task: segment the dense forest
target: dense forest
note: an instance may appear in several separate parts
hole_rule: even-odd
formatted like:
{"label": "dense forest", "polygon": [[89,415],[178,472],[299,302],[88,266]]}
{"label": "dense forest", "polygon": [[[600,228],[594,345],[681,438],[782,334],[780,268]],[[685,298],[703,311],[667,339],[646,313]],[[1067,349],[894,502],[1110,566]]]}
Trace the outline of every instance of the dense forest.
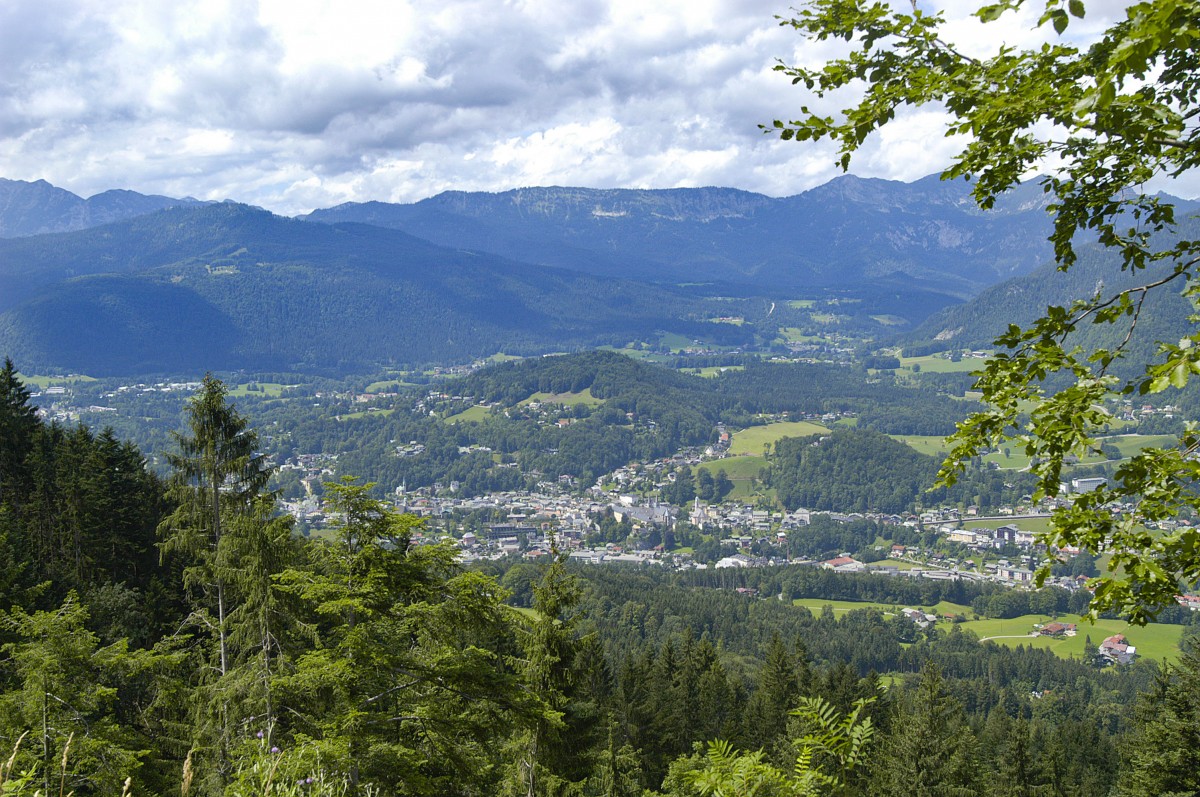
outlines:
{"label": "dense forest", "polygon": [[[135,794],[223,794],[698,795],[725,776],[788,772],[825,785],[807,793],[907,794],[914,777],[941,793],[964,788],[991,794],[1155,794],[1196,788],[1191,731],[1200,715],[1200,653],[1190,647],[1176,666],[1142,662],[1113,670],[1033,649],[985,644],[954,627],[924,629],[873,608],[836,614],[791,606],[790,598],[815,597],[931,605],[942,599],[969,604],[981,613],[1076,609],[1068,592],[1024,593],[1000,587],[846,576],[800,567],[685,572],[501,561],[471,570],[457,564],[454,546],[429,540],[418,518],[392,513],[352,477],[326,486],[329,533],[304,540],[275,509],[257,436],[211,376],[188,405],[188,427],[176,437],[167,479],[151,475],[137,449],[107,433],[47,424],[38,418],[10,361],[0,373],[0,555],[4,560],[0,732],[14,752],[3,773],[14,793]],[[832,746],[853,736],[856,756],[795,757],[819,736]],[[779,781],[760,794],[798,794],[796,783]],[[876,531],[868,524],[846,531],[865,539]]]}
{"label": "dense forest", "polygon": [[866,429],[849,429],[831,434],[782,439],[775,445],[769,477],[782,504],[789,509],[804,507],[818,510],[899,513],[918,505],[933,506],[945,503],[979,506],[984,512],[1005,503],[1011,504],[1034,490],[1034,481],[1027,473],[1008,473],[997,470],[971,469],[952,487],[932,488],[942,459],[920,453],[884,434]]}

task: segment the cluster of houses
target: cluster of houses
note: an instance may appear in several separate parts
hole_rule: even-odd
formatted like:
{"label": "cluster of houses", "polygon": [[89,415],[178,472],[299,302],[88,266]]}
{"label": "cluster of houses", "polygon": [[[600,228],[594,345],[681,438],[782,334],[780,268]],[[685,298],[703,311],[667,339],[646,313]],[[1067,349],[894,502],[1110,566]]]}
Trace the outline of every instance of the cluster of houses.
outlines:
{"label": "cluster of houses", "polygon": [[1116,634],[1105,639],[1098,648],[1098,656],[1109,663],[1118,664],[1127,664],[1133,661],[1136,656],[1136,647],[1129,644],[1128,639],[1122,634]]}

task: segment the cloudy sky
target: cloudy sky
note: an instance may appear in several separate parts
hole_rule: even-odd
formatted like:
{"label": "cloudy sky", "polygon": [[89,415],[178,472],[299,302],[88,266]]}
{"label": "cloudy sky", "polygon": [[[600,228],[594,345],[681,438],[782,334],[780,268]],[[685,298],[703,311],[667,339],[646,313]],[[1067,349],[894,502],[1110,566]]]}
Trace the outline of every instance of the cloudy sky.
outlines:
{"label": "cloudy sky", "polygon": [[[790,5],[763,0],[175,0],[8,0],[0,5],[0,177],[30,180],[41,178],[85,196],[111,188],[211,199],[233,198],[289,214],[348,201],[413,201],[448,189],[496,190],[535,185],[657,188],[722,184],[779,196],[797,193],[837,175],[829,146],[780,142],[757,127],[813,101],[772,69],[776,59],[815,64],[836,50],[807,44],[775,21]],[[956,145],[940,134],[944,120],[934,109],[907,114],[870,142],[852,169],[859,175],[909,180],[945,168]],[[982,29],[961,16],[965,2],[945,4],[955,41],[968,50],[1028,41],[1033,24],[1029,16]],[[1088,25],[1072,29],[1083,35],[1116,12],[1117,0],[1089,3]]]}

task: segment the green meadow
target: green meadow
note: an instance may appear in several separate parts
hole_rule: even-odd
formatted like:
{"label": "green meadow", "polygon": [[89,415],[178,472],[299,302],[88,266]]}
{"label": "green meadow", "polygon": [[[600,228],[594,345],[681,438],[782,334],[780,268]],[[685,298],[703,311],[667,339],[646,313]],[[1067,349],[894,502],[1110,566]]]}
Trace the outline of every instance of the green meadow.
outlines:
{"label": "green meadow", "polygon": [[947,357],[936,355],[927,355],[916,357],[904,357],[900,358],[902,369],[913,370],[913,365],[918,365],[921,372],[945,373],[970,372],[982,369],[986,361],[974,358],[964,358],[957,362],[953,362]]}
{"label": "green meadow", "polygon": [[[276,398],[280,397],[284,389],[294,386],[279,383],[261,382],[253,382],[253,383],[245,383],[236,385],[228,390],[228,395],[232,397],[267,397]],[[255,386],[256,390],[250,390],[250,384]]]}
{"label": "green meadow", "polygon": [[535,393],[519,404],[527,404],[531,402],[539,402],[545,404],[558,404],[566,406],[574,406],[578,405],[597,406],[604,403],[604,400],[593,396],[589,387],[579,392],[552,393],[540,392]]}
{"label": "green meadow", "polygon": [[796,437],[829,432],[828,428],[819,424],[805,421],[782,421],[758,426],[753,426],[733,433],[730,453],[735,455],[742,454],[758,455],[763,452],[764,446],[786,437]]}
{"label": "green meadow", "polygon": [[97,381],[94,377],[83,375],[69,375],[63,376],[41,375],[28,375],[18,372],[17,376],[26,386],[35,386],[40,389],[52,386],[64,386],[76,383]]}
{"label": "green meadow", "polygon": [[463,411],[445,418],[445,423],[474,422],[482,421],[487,418],[490,412],[490,408],[478,405],[474,405]]}
{"label": "green meadow", "polygon": [[[1132,626],[1121,620],[1099,620],[1092,624],[1084,622],[1076,615],[1061,615],[1056,618],[1043,615],[1027,615],[1013,618],[969,620],[956,625],[964,631],[971,631],[981,639],[1010,647],[1023,646],[1049,650],[1061,658],[1082,658],[1088,637],[1097,647],[1106,637],[1124,633],[1141,658],[1174,661],[1179,655],[1179,644],[1189,626],[1151,623],[1144,627]],[[836,615],[858,609],[876,608],[887,614],[898,614],[905,606],[876,603],[805,598],[793,600],[794,605],[804,607],[815,613],[821,612],[824,606],[830,606]],[[1077,634],[1072,637],[1055,638],[1030,635],[1036,624],[1043,625],[1055,621],[1077,624]],[[913,606],[936,615],[957,614],[972,616],[972,609],[968,606],[943,601],[933,606]],[[948,633],[954,625],[941,619],[936,627]]]}

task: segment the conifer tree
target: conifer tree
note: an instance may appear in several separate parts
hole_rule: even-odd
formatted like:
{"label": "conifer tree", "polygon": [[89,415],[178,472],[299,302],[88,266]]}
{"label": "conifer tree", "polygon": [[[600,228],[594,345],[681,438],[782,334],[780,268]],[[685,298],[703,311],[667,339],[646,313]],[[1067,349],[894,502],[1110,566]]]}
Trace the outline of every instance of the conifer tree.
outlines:
{"label": "conifer tree", "polygon": [[1200,638],[1192,637],[1184,643],[1184,650],[1177,664],[1165,666],[1150,694],[1144,696],[1137,712],[1137,729],[1127,750],[1128,768],[1120,782],[1120,794],[1124,797],[1145,797],[1164,795],[1200,795]]}
{"label": "conifer tree", "polygon": [[30,393],[17,376],[15,367],[11,359],[6,358],[0,372],[0,504],[7,504],[14,509],[18,507],[29,484],[25,469],[25,460],[32,448],[34,433],[39,424],[35,408],[29,404]]}
{"label": "conifer tree", "polygon": [[159,524],[162,556],[179,555],[184,563],[184,581],[193,596],[192,622],[212,633],[215,645],[212,664],[202,664],[204,688],[194,695],[195,743],[208,760],[212,789],[221,788],[228,774],[234,737],[246,724],[269,719],[258,716],[255,709],[268,703],[262,681],[249,697],[240,677],[232,677],[240,659],[234,622],[254,613],[241,604],[249,591],[261,594],[264,562],[249,562],[247,555],[262,555],[262,547],[250,538],[264,534],[279,543],[262,503],[271,471],[246,418],[227,402],[225,384],[208,373],[198,394],[187,404],[187,434],[176,434],[177,452],[167,456],[174,470],[167,495],[177,509]]}
{"label": "conifer tree", "polygon": [[936,665],[929,662],[921,672],[916,689],[900,707],[891,724],[892,731],[882,744],[880,754],[873,763],[871,793],[885,797],[973,797],[976,793],[974,750],[974,736],[964,720],[961,707],[944,692],[942,675]]}
{"label": "conifer tree", "polygon": [[357,484],[352,476],[325,486],[326,509],[333,522],[333,540],[309,544],[310,564],[285,571],[279,578],[280,587],[307,609],[306,619],[317,638],[290,671],[276,679],[285,735],[309,740],[325,764],[345,774],[355,788],[378,787],[382,794],[489,793],[502,766],[500,739],[515,720],[529,717],[529,703],[497,650],[510,636],[509,614],[495,580],[478,572],[464,572],[456,563],[457,550],[449,545],[418,545],[415,537],[425,526],[420,518],[391,511],[371,493],[372,484]]}

